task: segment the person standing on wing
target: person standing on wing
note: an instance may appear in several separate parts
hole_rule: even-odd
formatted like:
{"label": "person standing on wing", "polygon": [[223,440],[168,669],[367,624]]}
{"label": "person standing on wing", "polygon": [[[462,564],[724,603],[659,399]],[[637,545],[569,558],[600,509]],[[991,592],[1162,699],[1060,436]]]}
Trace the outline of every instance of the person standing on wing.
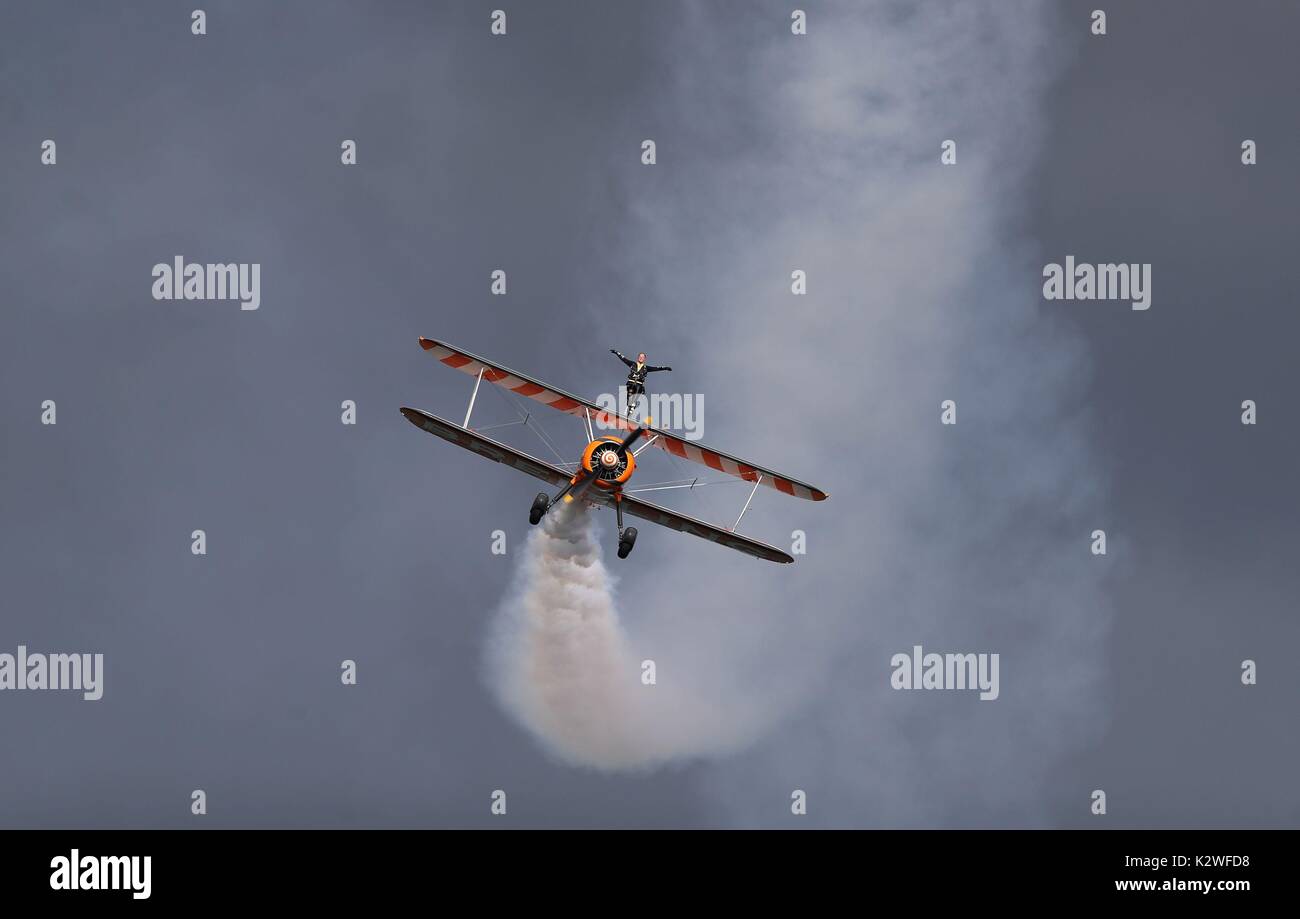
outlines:
{"label": "person standing on wing", "polygon": [[640,396],[644,393],[646,376],[649,372],[668,371],[673,369],[668,366],[651,366],[646,363],[646,356],[644,352],[638,354],[635,361],[629,359],[615,349],[610,349],[612,353],[622,361],[629,368],[626,385],[627,415],[631,418],[640,400]]}

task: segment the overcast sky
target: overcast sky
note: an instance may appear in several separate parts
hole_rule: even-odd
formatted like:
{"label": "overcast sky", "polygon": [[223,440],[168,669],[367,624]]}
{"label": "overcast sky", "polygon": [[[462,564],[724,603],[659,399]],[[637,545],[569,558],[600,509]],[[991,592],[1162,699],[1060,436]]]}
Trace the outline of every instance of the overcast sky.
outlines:
{"label": "overcast sky", "polygon": [[[1295,118],[1297,8],[1285,2],[1113,4],[1104,37],[1089,34],[1091,3],[809,3],[807,36],[790,34],[790,3],[213,3],[201,37],[180,4],[5,3],[0,13],[0,273],[6,285],[0,352],[0,651],[103,652],[104,698],[57,692],[0,692],[0,824],[11,826],[1135,826],[1295,826],[1300,823],[1296,452],[1300,123]],[[782,547],[804,529],[809,554],[777,567],[647,524],[630,559],[615,559],[611,514],[599,521],[628,647],[658,664],[657,729],[688,708],[694,719],[667,761],[618,771],[566,762],[500,705],[484,659],[512,587],[536,483],[415,430],[397,412],[405,404],[459,420],[473,383],[420,352],[417,335],[439,338],[591,397],[619,384],[612,347],[675,367],[651,386],[704,397],[704,442],[826,488],[818,505],[762,490],[742,529]],[[891,656],[920,644],[928,651],[999,653],[1001,696],[891,690]],[[1042,299],[1042,267],[1063,259],[1151,264],[1152,306]],[[153,300],[151,268],[174,258],[260,264],[261,304]],[[746,490],[723,487],[676,507],[729,524]],[[575,420],[541,418],[553,440],[576,457],[584,441]],[[513,418],[505,398],[485,390],[475,410],[483,425]],[[674,478],[684,470],[649,453],[645,477]],[[543,457],[547,446],[524,430],[512,442]],[[508,815],[489,814],[492,790],[508,792]],[[790,294],[792,270],[808,271],[808,295]],[[808,815],[790,814],[791,790],[807,791]],[[192,790],[207,791],[208,815],[190,815]],[[1088,551],[1093,529],[1108,533],[1106,557]],[[493,8],[507,9],[507,34],[490,34]],[[504,298],[488,291],[495,268],[509,273]],[[1242,140],[1257,141],[1258,165],[1241,165]],[[357,661],[358,685],[341,685],[342,660]],[[340,164],[342,140],[357,141],[357,165]],[[356,400],[357,425],[340,424],[342,400]],[[207,555],[190,554],[192,530],[207,532]],[[939,424],[945,399],[958,403],[958,424]],[[939,164],[944,139],[957,141],[956,165]],[[1258,403],[1258,424],[1240,424],[1244,399]],[[1093,790],[1107,792],[1106,816],[1089,813]],[[1241,685],[1244,659],[1258,664],[1258,685]],[[41,165],[43,140],[57,142],[57,165]],[[57,425],[41,425],[43,401],[57,402]],[[644,139],[656,140],[657,164],[641,164]]]}

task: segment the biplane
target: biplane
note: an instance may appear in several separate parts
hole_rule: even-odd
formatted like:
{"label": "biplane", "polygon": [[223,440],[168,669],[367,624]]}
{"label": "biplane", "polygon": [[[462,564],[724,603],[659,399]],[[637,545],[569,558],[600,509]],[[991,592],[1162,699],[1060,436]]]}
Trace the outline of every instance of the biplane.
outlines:
{"label": "biplane", "polygon": [[[803,482],[651,426],[652,419],[639,422],[510,369],[444,343],[420,337],[420,346],[443,364],[477,378],[464,419],[460,425],[414,408],[402,407],[399,411],[416,427],[470,451],[558,487],[554,497],[543,491],[536,496],[529,511],[529,523],[537,525],[548,511],[561,502],[583,501],[594,507],[613,507],[617,516],[618,558],[626,558],[636,543],[637,528],[624,526],[624,514],[702,538],[764,560],[790,564],[794,558],[784,551],[736,532],[760,485],[794,497],[816,501],[825,500],[827,493]],[[753,484],[735,525],[720,527],[651,503],[631,494],[626,486],[636,470],[636,457],[649,446]],[[480,386],[484,381],[584,421],[587,444],[577,462],[556,464],[531,456],[469,427]],[[596,436],[595,427],[620,432],[621,436]]]}

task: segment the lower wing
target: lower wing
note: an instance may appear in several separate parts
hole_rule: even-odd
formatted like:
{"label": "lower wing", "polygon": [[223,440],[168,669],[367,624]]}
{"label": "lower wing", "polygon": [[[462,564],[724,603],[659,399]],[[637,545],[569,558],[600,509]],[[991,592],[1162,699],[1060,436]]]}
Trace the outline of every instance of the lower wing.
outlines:
{"label": "lower wing", "polygon": [[[697,536],[758,558],[780,563],[791,563],[795,560],[788,554],[774,547],[734,532],[624,494],[622,504],[626,513],[671,529]],[[613,505],[613,497],[605,496],[605,504]]]}
{"label": "lower wing", "polygon": [[[511,467],[556,486],[562,486],[570,481],[571,474],[558,467],[446,420],[415,409],[403,407],[400,412],[416,427],[484,457]],[[725,529],[624,494],[622,501],[624,511],[630,515],[662,526],[699,537],[762,559],[782,563],[792,563],[794,558],[779,549]],[[592,490],[583,499],[613,507],[613,497],[608,492]]]}
{"label": "lower wing", "polygon": [[570,480],[571,474],[549,463],[533,457],[451,422],[416,409],[402,407],[401,412],[408,421],[425,431],[482,456],[511,467],[556,486],[561,486]]}

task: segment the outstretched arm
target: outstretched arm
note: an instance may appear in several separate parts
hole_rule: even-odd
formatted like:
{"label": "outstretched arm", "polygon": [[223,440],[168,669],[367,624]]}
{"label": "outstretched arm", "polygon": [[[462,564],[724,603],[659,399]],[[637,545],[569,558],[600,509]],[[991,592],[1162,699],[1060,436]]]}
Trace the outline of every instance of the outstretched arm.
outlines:
{"label": "outstretched arm", "polygon": [[621,353],[614,349],[610,349],[610,352],[620,359],[624,364],[630,367],[634,365],[634,362],[630,360]]}
{"label": "outstretched arm", "polygon": [[645,368],[647,372],[668,371],[672,371],[672,368],[669,366],[648,366]]}

